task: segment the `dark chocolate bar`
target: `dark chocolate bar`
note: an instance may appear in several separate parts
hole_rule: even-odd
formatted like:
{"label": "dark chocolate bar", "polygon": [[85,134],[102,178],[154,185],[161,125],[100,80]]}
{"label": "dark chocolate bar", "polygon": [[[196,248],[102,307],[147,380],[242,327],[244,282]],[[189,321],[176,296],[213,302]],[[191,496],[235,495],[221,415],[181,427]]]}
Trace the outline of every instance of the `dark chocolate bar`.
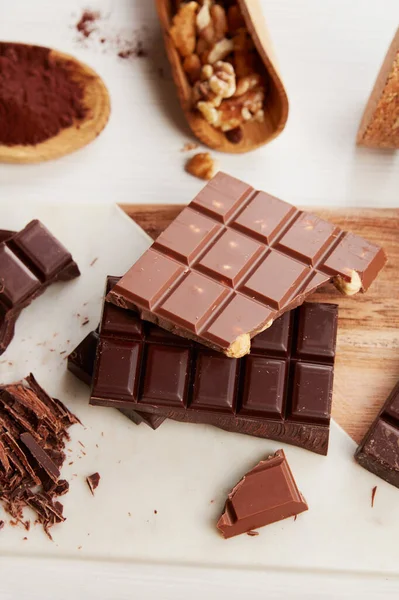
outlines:
{"label": "dark chocolate bar", "polygon": [[[91,387],[99,337],[98,330],[89,333],[75,349],[71,353],[68,357],[67,365],[69,370],[78,378]],[[166,418],[148,413],[141,413],[130,408],[123,408],[119,411],[138,425],[143,422],[155,430],[164,422]],[[106,293],[111,289],[120,278],[108,276],[106,283]],[[125,317],[125,312],[115,307],[116,311],[121,311],[121,316]]]}
{"label": "dark chocolate bar", "polygon": [[366,291],[386,262],[386,256],[381,248],[352,233],[348,233],[310,213],[298,210],[291,205],[265,193],[257,191],[245,183],[222,173],[218,173],[111,290],[107,300],[124,308],[138,310],[143,318],[177,334],[197,341],[231,357],[241,357],[250,351],[250,339],[261,332],[282,314],[303,303],[308,295],[330,280],[345,294]]}
{"label": "dark chocolate bar", "polygon": [[105,303],[100,331],[91,397],[91,404],[138,410],[181,421],[211,424],[223,429],[286,442],[323,454],[327,453],[328,445],[338,309],[335,304],[307,304],[279,318],[272,327],[255,338],[250,356],[240,359],[231,359],[143,320],[131,311],[124,311],[109,303]]}
{"label": "dark chocolate bar", "polygon": [[355,457],[358,463],[368,470],[389,483],[399,488],[399,381],[386,401],[379,413],[376,419],[360,444],[355,454]]}
{"label": "dark chocolate bar", "polygon": [[77,277],[80,273],[78,268],[71,255],[39,220],[33,220],[19,233],[2,231],[0,246],[0,355],[4,352],[13,337],[16,320],[21,312],[31,301],[42,293],[51,284],[57,281],[67,281]]}
{"label": "dark chocolate bar", "polygon": [[222,532],[224,538],[229,538],[243,533],[250,532],[256,529],[301,513],[308,510],[308,505],[298,489],[287,461],[283,450],[278,450],[274,455],[261,462],[245,475],[228,496],[224,511],[217,524],[218,529]]}

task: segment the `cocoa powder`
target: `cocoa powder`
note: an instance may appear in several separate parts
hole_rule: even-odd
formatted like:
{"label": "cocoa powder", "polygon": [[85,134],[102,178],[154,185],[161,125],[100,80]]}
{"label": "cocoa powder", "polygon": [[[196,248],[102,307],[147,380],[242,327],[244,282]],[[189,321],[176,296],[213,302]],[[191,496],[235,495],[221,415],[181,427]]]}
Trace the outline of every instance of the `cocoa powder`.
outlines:
{"label": "cocoa powder", "polygon": [[83,120],[88,111],[83,102],[84,92],[82,85],[72,78],[77,67],[71,62],[54,58],[50,50],[42,47],[0,42],[0,144],[8,146],[20,145],[35,145],[56,135],[63,129]]}

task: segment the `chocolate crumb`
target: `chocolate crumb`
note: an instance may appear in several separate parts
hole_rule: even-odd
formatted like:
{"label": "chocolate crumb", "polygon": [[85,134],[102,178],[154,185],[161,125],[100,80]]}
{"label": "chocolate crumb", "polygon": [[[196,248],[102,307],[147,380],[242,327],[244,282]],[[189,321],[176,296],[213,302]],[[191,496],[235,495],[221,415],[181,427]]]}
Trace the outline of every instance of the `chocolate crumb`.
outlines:
{"label": "chocolate crumb", "polygon": [[79,439],[78,442],[84,449],[85,447],[85,446]]}
{"label": "chocolate crumb", "polygon": [[96,448],[99,448],[98,444],[95,444]]}
{"label": "chocolate crumb", "polygon": [[82,549],[82,546],[78,546],[77,549],[80,550]]}
{"label": "chocolate crumb", "polygon": [[79,21],[77,22],[76,27],[77,30],[84,38],[88,38],[96,29],[96,24],[95,26],[96,21],[100,18],[100,13],[88,10],[84,10],[84,11]]}
{"label": "chocolate crumb", "polygon": [[128,511],[128,516],[131,517],[131,513],[129,512]]}
{"label": "chocolate crumb", "polygon": [[65,354],[67,351],[65,350],[63,351],[61,351],[60,354],[61,355]]}
{"label": "chocolate crumb", "polygon": [[98,487],[100,480],[100,476],[98,472],[96,472],[86,478],[86,481],[93,496],[94,496],[94,490]]}
{"label": "chocolate crumb", "polygon": [[9,367],[10,366],[13,366],[13,362],[8,362]]}
{"label": "chocolate crumb", "polygon": [[294,515],[294,521],[296,521],[297,517],[297,515]]}
{"label": "chocolate crumb", "polygon": [[247,535],[250,536],[257,536],[260,534],[258,533],[260,532],[251,530],[247,532]]}
{"label": "chocolate crumb", "polygon": [[199,146],[200,145],[194,142],[188,142],[184,144],[185,145],[181,148],[181,152],[188,152],[198,148]]}
{"label": "chocolate crumb", "polygon": [[84,326],[88,324],[90,322],[88,318],[86,317],[82,323],[82,326]]}
{"label": "chocolate crumb", "polygon": [[243,138],[243,131],[241,127],[237,127],[235,128],[225,132],[225,136],[229,142],[234,143],[232,144],[237,144],[241,142]]}
{"label": "chocolate crumb", "polygon": [[69,467],[70,466],[74,464],[72,460],[71,462],[68,463]]}
{"label": "chocolate crumb", "polygon": [[23,537],[23,541],[25,541],[29,539],[27,537]]}
{"label": "chocolate crumb", "polygon": [[5,524],[4,520],[0,520],[0,530],[4,528]]}
{"label": "chocolate crumb", "polygon": [[377,489],[377,486],[375,486],[372,488],[371,499],[371,507],[373,508],[374,506],[374,502]]}
{"label": "chocolate crumb", "polygon": [[158,512],[158,511],[154,509],[154,514],[157,514]]}

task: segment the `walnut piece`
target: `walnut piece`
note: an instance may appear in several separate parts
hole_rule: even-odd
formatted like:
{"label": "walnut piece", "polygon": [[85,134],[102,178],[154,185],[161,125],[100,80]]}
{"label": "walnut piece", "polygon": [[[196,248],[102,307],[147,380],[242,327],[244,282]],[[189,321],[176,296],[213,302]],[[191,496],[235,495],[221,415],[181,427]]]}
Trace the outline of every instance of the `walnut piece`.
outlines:
{"label": "walnut piece", "polygon": [[226,35],[228,30],[227,19],[225,9],[220,4],[215,4],[210,7],[210,14],[213,26],[214,32],[214,37],[216,42],[222,40]]}
{"label": "walnut piece", "polygon": [[185,166],[185,170],[192,175],[196,177],[201,179],[210,180],[214,176],[217,171],[217,167],[215,162],[209,153],[198,153],[189,159]]}
{"label": "walnut piece", "polygon": [[215,65],[204,65],[201,70],[200,79],[194,86],[193,91],[193,103],[201,110],[198,104],[203,101],[208,102],[210,107],[215,107],[219,106],[224,98],[229,98],[234,94],[236,87],[234,69],[231,64],[219,60]]}
{"label": "walnut piece", "polygon": [[218,42],[213,46],[208,55],[208,62],[211,64],[218,62],[216,61],[221,61],[233,51],[234,47],[234,42],[230,39],[224,38]]}
{"label": "walnut piece", "polygon": [[229,6],[227,13],[228,31],[230,35],[234,35],[238,30],[245,27],[245,22],[239,7],[235,4]]}
{"label": "walnut piece", "polygon": [[195,84],[195,82],[199,80],[201,73],[201,62],[199,56],[196,54],[192,54],[185,57],[183,63],[183,68],[189,79],[191,84]]}
{"label": "walnut piece", "polygon": [[192,1],[186,4],[181,4],[177,13],[173,18],[172,25],[170,29],[170,34],[174,44],[180,55],[185,57],[195,52],[196,40],[196,15],[199,6],[197,2]]}

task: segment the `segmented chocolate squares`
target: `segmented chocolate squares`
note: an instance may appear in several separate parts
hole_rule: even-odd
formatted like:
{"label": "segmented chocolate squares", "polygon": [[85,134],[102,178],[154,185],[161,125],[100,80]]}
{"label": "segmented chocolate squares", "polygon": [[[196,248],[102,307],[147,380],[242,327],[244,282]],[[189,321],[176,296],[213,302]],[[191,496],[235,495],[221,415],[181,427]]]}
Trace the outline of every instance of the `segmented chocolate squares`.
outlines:
{"label": "segmented chocolate squares", "polygon": [[108,300],[124,308],[138,310],[143,318],[175,333],[200,342],[231,357],[241,357],[250,351],[250,338],[267,328],[283,313],[301,304],[310,293],[332,279],[337,287],[348,294],[366,290],[386,262],[385,251],[360,237],[346,232],[310,213],[298,210],[293,206],[223,173],[218,173],[133,266],[108,295]]}
{"label": "segmented chocolate squares", "polygon": [[330,304],[307,303],[295,310],[281,316],[270,328],[255,338],[250,355],[240,359],[231,359],[143,320],[131,311],[124,310],[105,302],[100,330],[91,397],[92,404],[132,410],[182,421],[211,424],[223,429],[278,440],[300,446],[321,454],[327,454],[331,407],[338,307]]}

